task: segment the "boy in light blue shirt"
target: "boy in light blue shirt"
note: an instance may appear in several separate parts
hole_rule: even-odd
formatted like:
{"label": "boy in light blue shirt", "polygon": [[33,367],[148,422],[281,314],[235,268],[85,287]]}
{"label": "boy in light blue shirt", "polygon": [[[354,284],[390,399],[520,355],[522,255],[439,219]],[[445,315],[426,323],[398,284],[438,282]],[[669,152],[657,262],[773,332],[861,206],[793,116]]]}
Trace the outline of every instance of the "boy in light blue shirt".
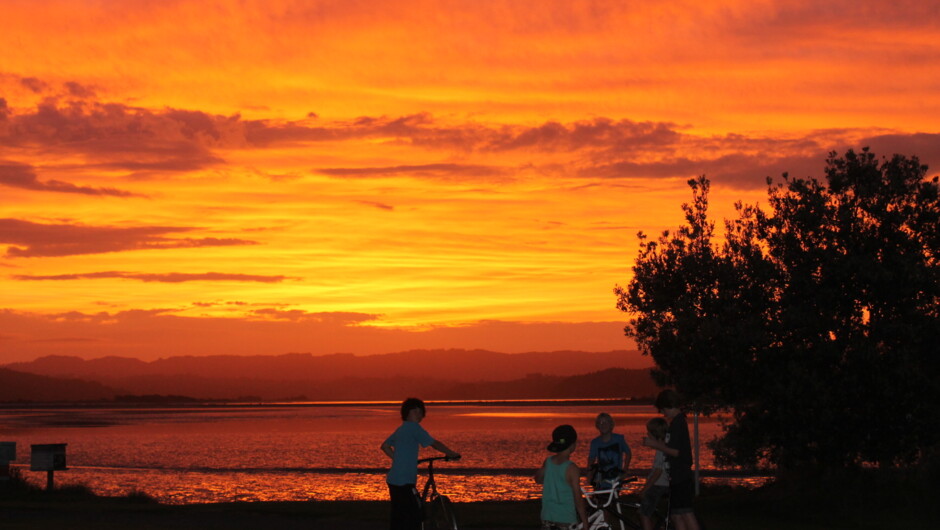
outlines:
{"label": "boy in light blue shirt", "polygon": [[420,530],[422,521],[421,500],[416,487],[418,454],[421,447],[432,447],[441,452],[451,459],[460,459],[460,454],[451,450],[442,442],[434,440],[431,435],[419,425],[426,414],[425,404],[422,400],[415,398],[408,398],[401,404],[401,415],[403,422],[381,445],[381,450],[393,460],[387,478],[391,502],[390,530]]}

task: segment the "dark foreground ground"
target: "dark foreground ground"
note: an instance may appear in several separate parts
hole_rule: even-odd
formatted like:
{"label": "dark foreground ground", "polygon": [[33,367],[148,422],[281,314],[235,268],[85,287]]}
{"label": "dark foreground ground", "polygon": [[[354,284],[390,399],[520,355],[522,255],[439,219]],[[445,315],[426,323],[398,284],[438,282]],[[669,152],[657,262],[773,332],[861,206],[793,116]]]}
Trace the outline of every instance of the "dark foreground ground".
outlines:
{"label": "dark foreground ground", "polygon": [[[23,494],[0,487],[0,529],[7,530],[124,530],[223,530],[264,530],[325,529],[378,530],[387,528],[388,502],[358,501],[333,501],[234,503],[173,506],[159,504],[145,497],[117,498],[94,497],[85,491],[35,492]],[[696,501],[696,510],[706,530],[859,529],[940,529],[940,506],[936,484],[901,484],[907,491],[898,490],[898,484],[872,485],[866,482],[860,490],[850,483],[839,488],[829,484],[808,483],[797,486],[774,485],[757,490],[723,489],[706,490]],[[457,504],[455,508],[462,529],[508,530],[538,527],[539,500],[519,502],[482,502]]]}

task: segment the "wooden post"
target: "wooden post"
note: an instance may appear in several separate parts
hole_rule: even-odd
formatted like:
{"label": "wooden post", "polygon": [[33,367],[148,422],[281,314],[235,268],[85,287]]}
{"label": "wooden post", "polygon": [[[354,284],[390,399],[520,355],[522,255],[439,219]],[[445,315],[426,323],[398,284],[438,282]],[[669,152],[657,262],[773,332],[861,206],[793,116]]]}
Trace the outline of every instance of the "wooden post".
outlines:
{"label": "wooden post", "polygon": [[695,412],[693,417],[694,445],[695,477],[695,495],[698,496],[700,492],[700,461],[699,454],[700,456],[699,445],[699,413]]}
{"label": "wooden post", "polygon": [[47,473],[47,485],[46,489],[50,492],[54,490],[54,471],[52,470],[48,470]]}

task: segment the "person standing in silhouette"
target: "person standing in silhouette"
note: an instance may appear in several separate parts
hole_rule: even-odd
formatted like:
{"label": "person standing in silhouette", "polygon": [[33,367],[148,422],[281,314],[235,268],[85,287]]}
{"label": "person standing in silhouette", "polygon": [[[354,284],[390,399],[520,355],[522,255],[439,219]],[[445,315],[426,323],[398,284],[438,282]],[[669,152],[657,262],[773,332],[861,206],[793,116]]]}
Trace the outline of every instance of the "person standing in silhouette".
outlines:
{"label": "person standing in silhouette", "polygon": [[670,485],[670,497],[672,518],[677,530],[700,530],[699,526],[693,510],[693,501],[695,494],[694,478],[691,467],[692,463],[691,443],[686,418],[680,407],[681,401],[677,392],[666,388],[657,397],[655,405],[669,424],[665,440],[659,440],[650,435],[644,438],[643,445],[663,452],[667,460]]}
{"label": "person standing in silhouette", "polygon": [[417,478],[417,464],[419,448],[430,446],[452,459],[459,459],[461,455],[451,450],[443,443],[433,438],[420,424],[426,414],[425,404],[422,400],[415,398],[407,398],[402,402],[401,409],[402,424],[381,444],[381,450],[393,461],[387,476],[391,503],[390,530],[420,530],[423,518],[420,496],[416,488]]}
{"label": "person standing in silhouette", "polygon": [[577,434],[573,426],[565,424],[557,427],[553,430],[551,442],[546,449],[554,454],[546,459],[535,475],[535,481],[543,487],[542,493],[541,512],[542,530],[556,530],[562,528],[571,528],[579,522],[586,525],[588,521],[586,511],[585,503],[580,486],[581,471],[570,458],[576,446]]}
{"label": "person standing in silhouette", "polygon": [[632,452],[623,435],[614,432],[614,421],[610,413],[602,412],[596,417],[595,425],[600,435],[591,440],[589,448],[588,469],[592,471],[591,482],[597,489],[604,489],[603,481],[613,481],[621,479],[629,468],[632,457]]}
{"label": "person standing in silhouette", "polygon": [[[652,467],[641,492],[641,504],[639,510],[641,522],[643,530],[654,530],[652,516],[661,498],[669,490],[669,478],[666,468],[665,456],[661,450],[655,450]],[[668,424],[664,418],[656,417],[647,421],[647,432],[650,437],[660,441],[665,442]]]}

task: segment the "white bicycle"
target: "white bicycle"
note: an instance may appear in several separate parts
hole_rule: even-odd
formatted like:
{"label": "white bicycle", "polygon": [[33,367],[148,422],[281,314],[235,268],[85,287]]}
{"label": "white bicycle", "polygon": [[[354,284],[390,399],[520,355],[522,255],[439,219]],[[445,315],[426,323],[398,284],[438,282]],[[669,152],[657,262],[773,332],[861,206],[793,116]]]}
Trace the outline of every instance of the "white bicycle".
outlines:
{"label": "white bicycle", "polygon": [[[627,530],[642,530],[642,525],[639,519],[639,512],[641,503],[639,497],[634,494],[624,497],[620,496],[624,485],[636,481],[637,477],[628,477],[621,480],[604,480],[600,489],[591,489],[581,488],[590,512],[586,527],[581,523],[572,526],[570,530]],[[667,496],[665,503],[665,510],[658,509],[652,514],[653,526],[658,530],[670,530],[672,527],[670,519],[670,504]],[[616,520],[613,524],[609,523],[605,514],[610,514],[612,518]]]}
{"label": "white bicycle", "polygon": [[619,499],[620,492],[624,484],[635,481],[637,477],[628,477],[624,479],[603,480],[598,488],[588,489],[582,486],[581,490],[591,512],[588,518],[587,527],[580,523],[572,529],[577,530],[613,530],[611,524],[607,522],[605,514],[610,513],[618,520],[620,530],[627,530]]}

